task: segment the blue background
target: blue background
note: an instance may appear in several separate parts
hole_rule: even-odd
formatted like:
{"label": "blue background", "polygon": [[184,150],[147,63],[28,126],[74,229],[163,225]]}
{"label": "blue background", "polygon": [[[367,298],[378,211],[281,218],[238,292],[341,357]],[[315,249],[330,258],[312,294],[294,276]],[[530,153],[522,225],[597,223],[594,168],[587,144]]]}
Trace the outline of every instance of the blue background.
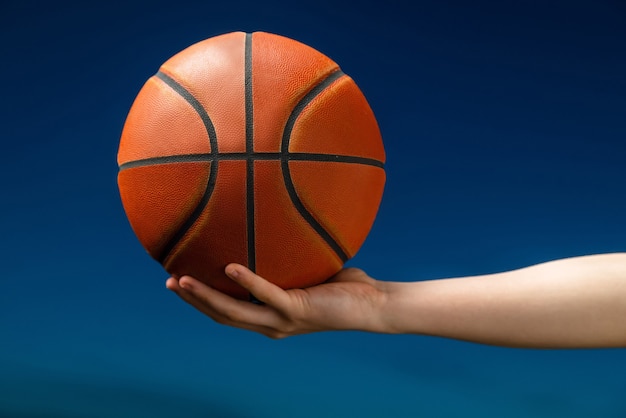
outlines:
{"label": "blue background", "polygon": [[157,2],[56,3],[4,1],[0,7],[2,181],[0,325],[0,416],[17,417],[417,417],[626,417],[626,352],[622,350],[527,350],[500,348],[422,336],[393,336],[351,332],[308,335],[278,341],[212,323],[165,289],[166,274],[142,249],[125,218],[116,186],[118,140],[129,106],[146,79],[171,55],[204,38],[235,30],[275,32],[307,43],[334,59],[362,88],[379,120],[388,156],[386,192],[374,228],[359,254],[350,262],[382,280],[421,280],[497,272],[564,257],[626,250],[626,51],[626,3],[620,0],[519,2],[403,1],[366,2],[319,1]]}

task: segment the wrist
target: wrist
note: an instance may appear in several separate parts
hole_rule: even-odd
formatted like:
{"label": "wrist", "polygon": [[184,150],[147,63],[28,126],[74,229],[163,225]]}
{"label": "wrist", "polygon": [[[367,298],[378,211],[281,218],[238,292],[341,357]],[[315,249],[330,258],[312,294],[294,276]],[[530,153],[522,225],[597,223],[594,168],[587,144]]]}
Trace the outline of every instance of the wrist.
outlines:
{"label": "wrist", "polygon": [[380,319],[379,332],[391,334],[404,334],[408,333],[421,334],[425,333],[425,316],[423,312],[419,312],[421,305],[418,298],[418,292],[419,282],[380,282],[379,288],[384,295],[383,301],[378,315]]}

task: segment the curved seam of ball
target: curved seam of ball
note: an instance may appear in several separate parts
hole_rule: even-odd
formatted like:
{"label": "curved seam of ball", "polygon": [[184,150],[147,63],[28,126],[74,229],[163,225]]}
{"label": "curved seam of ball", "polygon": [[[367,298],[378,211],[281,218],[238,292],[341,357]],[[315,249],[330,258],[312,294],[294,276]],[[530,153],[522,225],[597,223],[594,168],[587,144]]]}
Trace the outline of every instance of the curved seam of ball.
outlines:
{"label": "curved seam of ball", "polygon": [[291,138],[291,134],[296,121],[306,106],[316,97],[337,80],[345,75],[341,70],[337,70],[325,78],[312,89],[296,104],[291,113],[284,128],[281,145],[281,165],[285,186],[293,205],[304,219],[331,248],[341,260],[343,264],[350,258],[345,250],[339,243],[321,224],[306,208],[297,193],[290,173],[289,164],[289,143]]}
{"label": "curved seam of ball", "polygon": [[[218,168],[218,163],[214,161],[210,165],[210,172],[209,177],[205,191],[197,206],[174,235],[169,239],[164,247],[156,258],[159,263],[164,264],[164,262],[174,248],[200,216],[204,210],[208,203],[215,187]],[[155,75],[164,82],[191,105],[202,120],[207,131],[211,148],[211,155],[216,156],[218,152],[218,143],[215,128],[207,112],[197,99],[184,87],[170,76],[160,71]]]}

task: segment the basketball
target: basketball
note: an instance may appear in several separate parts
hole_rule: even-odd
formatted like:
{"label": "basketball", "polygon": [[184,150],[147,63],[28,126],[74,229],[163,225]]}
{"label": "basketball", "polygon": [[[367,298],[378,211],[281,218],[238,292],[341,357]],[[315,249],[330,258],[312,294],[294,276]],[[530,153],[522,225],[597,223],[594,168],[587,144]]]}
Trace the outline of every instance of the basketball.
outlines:
{"label": "basketball", "polygon": [[250,298],[248,292],[231,281],[224,273],[225,266],[233,262],[242,264],[284,289],[303,288],[322,283],[343,268],[345,262],[356,254],[371,229],[381,201],[385,180],[385,153],[379,128],[371,108],[355,82],[332,60],[315,49],[289,38],[262,32],[234,32],[210,38],[188,47],[165,62],[140,90],[127,116],[121,136],[118,154],[118,182],[121,199],[132,229],[147,252],[171,275],[190,275],[212,287],[240,299]]}

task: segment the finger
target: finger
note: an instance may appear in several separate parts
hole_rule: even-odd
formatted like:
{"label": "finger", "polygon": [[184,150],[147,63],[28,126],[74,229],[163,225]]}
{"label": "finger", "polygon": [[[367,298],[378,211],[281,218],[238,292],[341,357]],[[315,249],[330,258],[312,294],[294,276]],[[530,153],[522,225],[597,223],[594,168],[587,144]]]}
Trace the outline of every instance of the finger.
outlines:
{"label": "finger", "polygon": [[191,292],[181,287],[178,279],[173,278],[169,278],[166,282],[166,287],[174,292],[184,301],[193,306],[201,312],[207,315],[218,322],[223,322],[224,317],[214,310],[209,307],[201,301]]}
{"label": "finger", "polygon": [[272,328],[260,325],[236,321],[223,315],[206,304],[205,301],[201,300],[193,293],[183,288],[175,278],[169,278],[166,283],[166,287],[174,292],[184,301],[209,317],[218,323],[252,331],[260,333],[270,337],[274,338],[278,335],[277,331]]}
{"label": "finger", "polygon": [[248,324],[256,326],[275,327],[279,318],[274,309],[269,306],[261,306],[249,302],[236,299],[217,290],[189,276],[183,276],[179,282],[181,288],[191,294],[204,306],[208,307],[222,317],[226,319],[228,323]]}
{"label": "finger", "polygon": [[257,299],[262,302],[275,307],[281,310],[286,310],[289,305],[290,300],[289,296],[283,289],[259,276],[244,266],[236,263],[230,263],[225,269],[226,274],[234,281],[247,290]]}
{"label": "finger", "polygon": [[173,277],[168,278],[166,282],[166,288],[172,291],[176,292],[176,291],[181,289],[178,283],[178,279],[180,278],[176,277],[172,276]]}

